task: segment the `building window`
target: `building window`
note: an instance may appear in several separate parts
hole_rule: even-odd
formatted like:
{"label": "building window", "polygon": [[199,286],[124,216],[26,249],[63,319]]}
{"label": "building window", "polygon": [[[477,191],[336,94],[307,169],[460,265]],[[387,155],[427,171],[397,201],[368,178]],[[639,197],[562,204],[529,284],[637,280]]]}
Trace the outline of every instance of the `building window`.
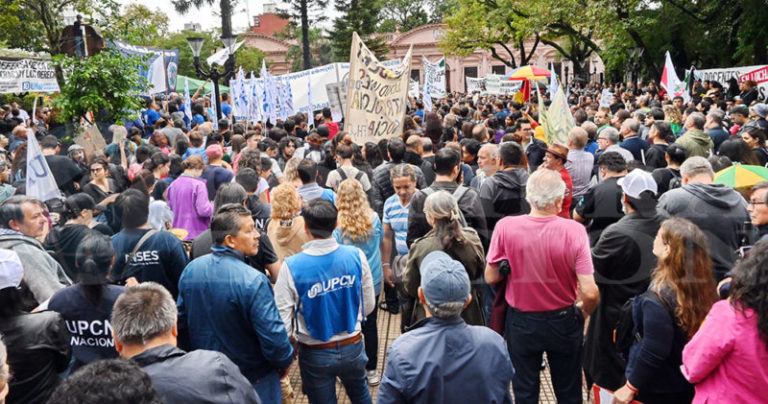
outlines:
{"label": "building window", "polygon": [[410,76],[412,81],[420,82],[420,70],[418,69],[413,69],[411,70],[411,74]]}
{"label": "building window", "polygon": [[492,74],[499,75],[505,75],[506,73],[506,66],[502,65],[498,65],[500,66],[492,66]]}
{"label": "building window", "polygon": [[465,67],[464,70],[464,76],[466,77],[470,77],[477,78],[478,76],[478,68],[476,67]]}

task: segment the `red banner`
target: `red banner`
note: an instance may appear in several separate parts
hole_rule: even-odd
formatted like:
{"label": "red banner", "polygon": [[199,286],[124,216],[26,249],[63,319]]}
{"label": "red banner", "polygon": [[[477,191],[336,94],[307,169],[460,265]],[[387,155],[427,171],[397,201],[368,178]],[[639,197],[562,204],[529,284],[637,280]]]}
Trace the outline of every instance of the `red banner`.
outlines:
{"label": "red banner", "polygon": [[748,80],[754,81],[758,84],[768,81],[768,66],[765,66],[758,69],[748,73],[739,76],[739,81],[742,82]]}

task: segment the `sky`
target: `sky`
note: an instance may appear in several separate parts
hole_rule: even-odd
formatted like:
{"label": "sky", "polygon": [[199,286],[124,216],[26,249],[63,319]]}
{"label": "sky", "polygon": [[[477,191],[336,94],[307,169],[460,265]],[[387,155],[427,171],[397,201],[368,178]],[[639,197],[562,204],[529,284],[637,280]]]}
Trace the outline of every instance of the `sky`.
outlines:
{"label": "sky", "polygon": [[[212,5],[205,5],[199,9],[193,9],[183,15],[176,12],[170,0],[121,0],[122,4],[138,3],[146,6],[152,10],[160,9],[169,16],[169,30],[173,32],[179,32],[185,23],[190,22],[200,23],[203,30],[207,30],[221,26],[221,19],[218,15],[219,7],[219,0],[214,0]],[[236,32],[243,32],[248,26],[249,21],[253,21],[252,16],[261,14],[263,1],[247,0],[240,0],[235,7],[235,11],[232,17],[233,30]],[[250,18],[246,10],[246,4],[250,10]]]}

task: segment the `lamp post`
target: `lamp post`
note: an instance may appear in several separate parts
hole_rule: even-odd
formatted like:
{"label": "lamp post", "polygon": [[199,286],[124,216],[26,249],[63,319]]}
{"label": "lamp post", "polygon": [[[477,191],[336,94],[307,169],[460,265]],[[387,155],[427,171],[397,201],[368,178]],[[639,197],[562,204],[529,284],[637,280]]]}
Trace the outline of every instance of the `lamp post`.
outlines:
{"label": "lamp post", "polygon": [[565,73],[564,76],[565,87],[567,88],[568,86],[568,81],[569,67],[566,63],[566,65],[564,68]]}
{"label": "lamp post", "polygon": [[197,76],[204,79],[209,79],[213,82],[214,90],[216,95],[215,100],[217,120],[222,119],[221,110],[219,84],[219,80],[225,80],[234,73],[235,67],[235,62],[233,54],[237,37],[233,36],[221,36],[222,44],[229,50],[229,56],[225,63],[223,72],[219,72],[218,68],[213,64],[207,74],[202,68],[200,58],[200,54],[203,46],[204,38],[198,37],[188,37],[187,40],[193,55],[194,65]]}

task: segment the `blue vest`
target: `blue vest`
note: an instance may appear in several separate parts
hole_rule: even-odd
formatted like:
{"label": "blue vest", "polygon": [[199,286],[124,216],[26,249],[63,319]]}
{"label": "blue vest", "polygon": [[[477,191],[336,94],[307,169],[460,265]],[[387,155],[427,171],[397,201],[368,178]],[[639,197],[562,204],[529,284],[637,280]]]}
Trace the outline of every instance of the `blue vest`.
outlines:
{"label": "blue vest", "polygon": [[306,326],[312,338],[326,342],[334,335],[344,331],[351,334],[355,330],[362,304],[362,265],[359,252],[356,247],[340,245],[338,249],[328,254],[320,256],[314,256],[301,252],[285,259],[291,271],[299,298],[299,305],[297,310],[304,318]]}

